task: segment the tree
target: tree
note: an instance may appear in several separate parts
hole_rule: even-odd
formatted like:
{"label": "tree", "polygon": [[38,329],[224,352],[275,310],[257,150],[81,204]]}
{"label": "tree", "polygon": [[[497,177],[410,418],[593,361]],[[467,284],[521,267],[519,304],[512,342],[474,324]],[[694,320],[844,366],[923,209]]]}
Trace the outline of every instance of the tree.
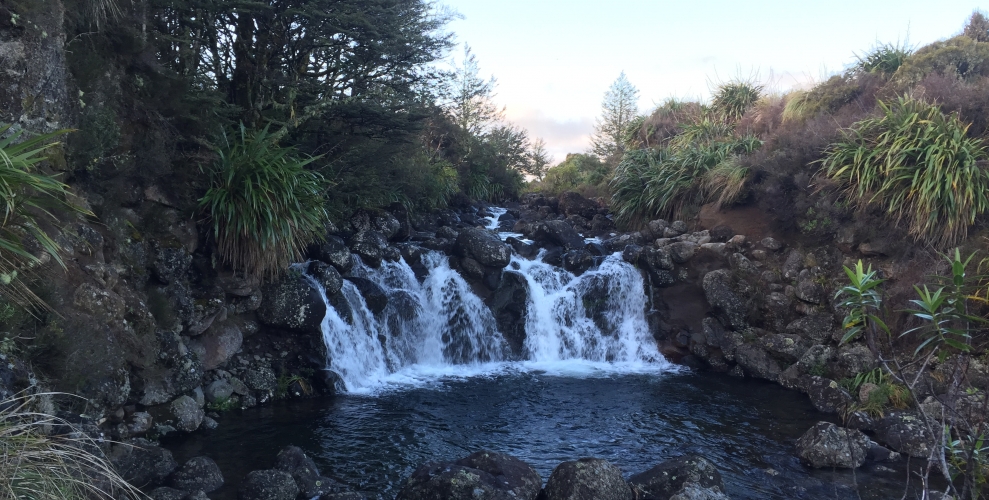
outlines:
{"label": "tree", "polygon": [[530,145],[528,168],[525,173],[533,176],[541,181],[545,175],[551,160],[545,146],[545,142],[542,138],[538,138]]}
{"label": "tree", "polygon": [[621,155],[625,150],[625,140],[638,112],[637,102],[638,98],[638,90],[628,81],[623,71],[605,94],[602,104],[602,113],[595,124],[595,132],[592,138],[592,153],[604,160]]}
{"label": "tree", "polygon": [[496,81],[493,77],[487,80],[482,79],[479,75],[480,70],[476,58],[472,53],[469,46],[465,45],[464,50],[464,60],[447,84],[445,92],[447,102],[445,106],[455,124],[468,134],[476,137],[482,135],[492,122],[500,120],[502,113],[492,101]]}

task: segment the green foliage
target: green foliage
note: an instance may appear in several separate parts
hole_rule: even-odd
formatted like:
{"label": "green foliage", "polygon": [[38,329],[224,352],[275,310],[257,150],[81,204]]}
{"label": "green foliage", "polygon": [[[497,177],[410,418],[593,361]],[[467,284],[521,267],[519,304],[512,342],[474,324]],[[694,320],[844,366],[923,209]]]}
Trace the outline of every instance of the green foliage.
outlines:
{"label": "green foliage", "polygon": [[[41,500],[142,499],[147,497],[120,477],[95,441],[76,429],[69,422],[36,409],[40,404],[40,398],[52,396],[49,394],[15,396],[0,402],[0,496],[5,498]],[[69,429],[73,432],[60,435],[52,434],[53,429]]]}
{"label": "green foliage", "polygon": [[[0,295],[23,307],[36,307],[47,308],[46,304],[26,286],[23,280],[25,274],[44,263],[46,254],[64,268],[59,245],[44,231],[43,224],[58,226],[60,219],[52,210],[61,209],[89,214],[66,201],[70,188],[52,176],[46,175],[39,170],[39,164],[47,160],[46,151],[55,144],[52,140],[67,131],[61,131],[26,138],[23,130],[13,131],[10,125],[0,126],[0,202],[3,212],[0,221]],[[37,244],[43,253],[36,254],[28,249],[29,242]]]}
{"label": "green foliage", "polygon": [[209,403],[206,404],[206,409],[209,411],[221,412],[225,412],[233,410],[238,408],[238,401],[231,397],[229,397],[224,399]]}
{"label": "green foliage", "polygon": [[980,76],[989,76],[989,42],[983,41],[964,35],[960,35],[947,40],[935,42],[919,49],[910,57],[906,59],[896,72],[893,79],[905,89],[919,82],[925,77],[932,74],[967,79],[971,79]]}
{"label": "green foliage", "polygon": [[968,125],[961,122],[956,114],[946,115],[936,106],[914,98],[902,97],[892,104],[880,102],[881,116],[860,121],[844,131],[842,140],[829,147],[821,164],[827,175],[844,187],[845,195],[863,205],[878,205],[894,220],[906,220],[911,236],[939,245],[949,245],[967,236],[969,226],[989,207],[989,176],[982,164],[989,156],[984,142],[967,136]]}
{"label": "green foliage", "polygon": [[719,115],[724,121],[737,121],[753,105],[761,98],[764,87],[750,80],[735,79],[719,85],[712,96],[712,107],[715,113]]}
{"label": "green foliage", "polygon": [[323,237],[328,216],[323,204],[326,183],[322,176],[304,168],[316,158],[298,159],[292,148],[278,146],[269,135],[267,127],[259,131],[249,131],[242,125],[236,138],[232,141],[225,133],[222,146],[217,150],[218,159],[210,172],[210,188],[200,201],[200,205],[207,213],[211,221],[218,257],[234,269],[259,278],[269,279],[281,273],[290,263],[301,259],[302,251],[311,243]]}
{"label": "green foliage", "polygon": [[912,53],[912,50],[902,44],[879,44],[863,56],[856,55],[857,61],[856,68],[861,71],[867,73],[876,73],[887,77],[893,75]]}
{"label": "green foliage", "polygon": [[840,288],[834,297],[842,299],[838,306],[849,310],[843,321],[843,328],[845,332],[840,343],[846,343],[864,334],[874,339],[877,333],[882,332],[889,334],[889,329],[884,322],[878,315],[881,309],[882,299],[878,287],[885,281],[878,278],[877,272],[872,269],[871,265],[866,269],[860,259],[853,268],[843,267],[850,284]]}
{"label": "green foliage", "polygon": [[606,92],[602,102],[602,112],[595,125],[595,132],[592,138],[592,152],[603,160],[607,160],[613,157],[620,157],[625,151],[626,140],[635,124],[638,113],[638,97],[639,91],[627,80],[624,70]]}
{"label": "green foliage", "polygon": [[982,12],[976,11],[971,16],[963,31],[963,35],[979,42],[989,42],[989,19]]}
{"label": "green foliage", "polygon": [[973,297],[973,291],[970,283],[973,277],[967,275],[967,269],[975,254],[963,260],[959,248],[946,257],[952,275],[945,277],[938,277],[938,281],[943,281],[942,286],[932,290],[926,285],[922,287],[914,287],[919,298],[911,300],[915,308],[907,311],[924,322],[923,326],[907,330],[902,335],[917,333],[924,339],[915,349],[915,355],[929,348],[938,350],[943,358],[947,353],[944,346],[966,353],[971,351],[973,326],[988,322],[983,318],[968,313],[968,303]]}
{"label": "green foliage", "polygon": [[850,103],[862,94],[862,88],[855,74],[834,75],[826,81],[807,91],[796,90],[787,94],[786,103],[782,117],[783,122],[795,121],[800,122],[819,114],[826,113],[833,113],[842,107]]}
{"label": "green foliage", "polygon": [[581,189],[583,187],[599,186],[606,182],[609,172],[608,166],[601,161],[597,156],[586,154],[569,154],[563,162],[549,169],[540,185],[542,189],[554,194]]}
{"label": "green foliage", "polygon": [[[675,138],[672,146],[658,151],[640,150],[628,152],[616,168],[614,176],[610,184],[612,189],[612,210],[619,225],[632,226],[639,224],[652,217],[676,218],[682,216],[685,208],[711,198],[727,201],[740,192],[744,179],[738,181],[738,176],[744,173],[733,163],[736,155],[751,153],[762,144],[759,140],[751,137],[714,140],[708,137],[706,142],[687,143]],[[691,129],[703,131],[694,135],[699,138],[708,130],[703,123]]]}

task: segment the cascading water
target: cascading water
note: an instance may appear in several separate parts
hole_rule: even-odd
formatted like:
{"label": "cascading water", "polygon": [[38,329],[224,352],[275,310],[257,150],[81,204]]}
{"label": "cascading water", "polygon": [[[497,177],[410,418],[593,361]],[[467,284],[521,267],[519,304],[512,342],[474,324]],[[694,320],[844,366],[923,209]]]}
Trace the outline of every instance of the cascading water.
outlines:
{"label": "cascading water", "polygon": [[[388,296],[387,305],[375,315],[356,284],[345,280],[340,299],[327,302],[327,313],[322,325],[328,358],[328,369],[338,374],[346,390],[362,392],[391,383],[417,382],[441,376],[460,375],[503,369],[559,369],[563,364],[578,362],[594,365],[595,369],[665,371],[673,368],[662,356],[650,335],[645,317],[646,301],[642,279],[637,270],[617,254],[606,257],[600,265],[578,277],[562,269],[542,262],[539,257],[532,261],[515,256],[506,272],[519,273],[525,280],[528,292],[523,363],[506,364],[510,351],[491,312],[463,278],[450,267],[447,256],[427,250],[421,260],[428,274],[421,282],[406,261],[385,262],[376,270],[357,262],[351,276],[371,282]],[[505,209],[494,209],[486,227],[494,229]]]}

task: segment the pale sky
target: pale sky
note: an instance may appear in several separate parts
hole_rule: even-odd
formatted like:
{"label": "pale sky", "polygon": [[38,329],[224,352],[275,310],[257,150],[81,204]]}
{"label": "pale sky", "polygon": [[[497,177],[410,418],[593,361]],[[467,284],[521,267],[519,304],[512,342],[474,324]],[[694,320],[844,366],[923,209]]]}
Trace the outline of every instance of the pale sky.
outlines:
{"label": "pale sky", "polygon": [[[448,25],[459,44],[468,43],[478,60],[482,75],[497,78],[496,101],[506,108],[506,119],[527,129],[531,136],[544,138],[556,162],[569,152],[585,152],[605,91],[623,70],[640,92],[640,112],[647,113],[669,96],[706,99],[713,84],[735,77],[755,75],[772,89],[783,91],[812,83],[846,68],[877,43],[908,42],[914,48],[959,33],[974,9],[989,10],[989,0],[868,0],[790,1],[750,0],[702,1],[588,0],[438,0],[464,17]],[[454,56],[462,59],[462,47],[452,50]]]}

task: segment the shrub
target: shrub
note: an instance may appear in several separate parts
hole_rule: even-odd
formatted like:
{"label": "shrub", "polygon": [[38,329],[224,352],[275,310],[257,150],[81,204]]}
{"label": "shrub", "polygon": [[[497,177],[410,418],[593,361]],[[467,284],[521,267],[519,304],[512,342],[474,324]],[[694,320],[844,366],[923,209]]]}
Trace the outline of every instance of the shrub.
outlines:
{"label": "shrub", "polygon": [[[102,453],[97,443],[65,421],[34,409],[38,402],[38,396],[20,396],[0,401],[0,494],[5,498],[42,500],[135,499],[147,497],[120,477]],[[61,429],[62,435],[51,434],[54,428]]]}
{"label": "shrub", "polygon": [[[61,249],[42,227],[42,224],[58,225],[58,218],[52,211],[58,209],[66,209],[82,213],[88,213],[65,200],[70,188],[52,176],[45,175],[38,170],[39,164],[47,159],[45,152],[54,145],[51,140],[67,131],[62,131],[26,138],[23,130],[11,131],[11,125],[0,126],[0,202],[3,212],[0,222],[0,295],[23,307],[37,307],[48,308],[46,304],[26,286],[22,278],[34,268],[44,263],[44,254],[48,255],[64,268],[60,255]],[[36,244],[42,252],[39,256],[27,249],[30,243]]]}
{"label": "shrub", "polygon": [[903,63],[894,75],[893,80],[903,88],[907,88],[919,82],[926,76],[933,74],[969,79],[979,76],[989,76],[989,42],[983,42],[964,35],[960,35],[947,40],[935,42],[919,49]]}
{"label": "shrub", "polygon": [[323,199],[326,183],[322,176],[304,168],[316,158],[298,159],[291,148],[281,147],[272,141],[267,128],[259,131],[248,131],[242,124],[237,138],[232,142],[225,133],[223,146],[216,151],[219,158],[210,172],[210,188],[199,202],[211,220],[219,259],[236,270],[264,279],[275,277],[292,262],[301,260],[303,248],[323,237],[328,218]]}
{"label": "shrub", "polygon": [[893,75],[912,53],[911,49],[897,43],[898,44],[880,44],[864,55],[860,56],[856,55],[857,62],[856,67],[859,71],[887,76]]}
{"label": "shrub", "polygon": [[984,142],[967,136],[968,127],[954,114],[946,115],[935,105],[908,97],[903,97],[893,104],[880,103],[882,115],[858,122],[843,132],[843,138],[829,147],[821,164],[827,176],[843,185],[845,195],[862,206],[879,205],[894,219],[907,221],[909,233],[915,237],[939,245],[951,244],[966,236],[970,225],[989,207],[989,178],[983,164],[989,158]]}

